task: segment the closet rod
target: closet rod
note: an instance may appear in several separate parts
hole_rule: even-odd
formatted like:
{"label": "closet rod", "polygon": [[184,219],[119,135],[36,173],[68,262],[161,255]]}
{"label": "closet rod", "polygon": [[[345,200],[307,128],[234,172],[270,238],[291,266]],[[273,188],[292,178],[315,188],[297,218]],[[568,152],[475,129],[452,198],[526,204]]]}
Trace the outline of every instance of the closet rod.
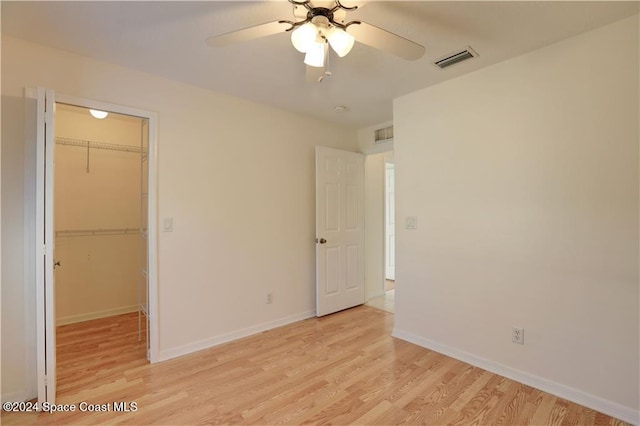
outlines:
{"label": "closet rod", "polygon": [[140,228],[122,228],[106,229],[98,228],[96,229],[63,230],[56,231],[56,237],[70,237],[91,236],[114,235],[140,234]]}
{"label": "closet rod", "polygon": [[126,145],[109,143],[85,140],[75,139],[70,138],[56,137],[55,140],[56,144],[63,145],[75,146],[87,148],[91,148],[107,150],[120,151],[136,153],[141,153],[146,154],[146,148],[143,152],[142,147]]}

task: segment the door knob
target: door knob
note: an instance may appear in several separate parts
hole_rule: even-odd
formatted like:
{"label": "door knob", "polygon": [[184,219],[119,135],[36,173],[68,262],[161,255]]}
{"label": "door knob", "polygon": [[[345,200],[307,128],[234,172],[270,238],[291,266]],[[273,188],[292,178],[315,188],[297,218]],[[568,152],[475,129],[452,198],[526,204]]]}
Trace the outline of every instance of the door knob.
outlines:
{"label": "door knob", "polygon": [[321,244],[325,244],[327,241],[326,239],[322,238],[321,237],[318,241],[317,239],[315,240]]}
{"label": "door knob", "polygon": [[54,269],[60,266],[61,266],[61,262],[58,260],[59,261],[55,261],[53,266],[54,268]]}

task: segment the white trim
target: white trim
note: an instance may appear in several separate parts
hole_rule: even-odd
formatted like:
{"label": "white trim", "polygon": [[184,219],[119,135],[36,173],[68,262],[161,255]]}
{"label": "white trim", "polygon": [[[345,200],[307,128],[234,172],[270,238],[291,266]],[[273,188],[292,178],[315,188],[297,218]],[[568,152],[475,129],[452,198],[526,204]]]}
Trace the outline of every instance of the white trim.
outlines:
{"label": "white trim", "polygon": [[24,295],[24,311],[25,331],[24,335],[25,353],[24,373],[26,390],[26,400],[38,398],[37,339],[36,320],[37,316],[36,273],[35,253],[36,235],[36,175],[37,163],[36,159],[37,143],[37,88],[24,88],[25,114],[24,175],[24,210],[23,214],[24,222],[24,265],[23,269]]}
{"label": "white trim", "polygon": [[[384,272],[383,274],[384,278],[382,291],[386,293],[386,280],[395,280],[395,264],[393,267],[393,276],[391,279],[388,275],[389,265],[389,229],[393,227],[394,243],[395,246],[395,236],[397,234],[395,222],[393,226],[389,226],[389,188],[388,184],[390,171],[392,171],[394,176],[394,183],[393,188],[394,200],[392,208],[394,212],[394,221],[395,219],[395,210],[396,205],[395,200],[395,165],[393,162],[389,162],[386,157],[384,160],[384,172],[383,170],[384,181],[383,188],[384,194],[383,198],[384,202],[384,209],[383,213],[384,221],[384,237],[383,242]],[[395,247],[394,248],[394,259],[395,257]]]}
{"label": "white trim", "polygon": [[44,286],[45,296],[45,304],[46,368],[47,372],[45,379],[47,402],[55,403],[57,391],[56,335],[55,314],[56,310],[55,295],[54,260],[53,261],[55,243],[54,220],[54,154],[55,144],[54,140],[55,128],[55,91],[46,88],[45,93],[45,165],[45,180],[44,187],[45,193],[44,213],[45,262],[44,270],[45,278]]}
{"label": "white trim", "polygon": [[4,393],[1,397],[1,401],[2,403],[7,402],[24,402],[30,399],[27,395],[26,391],[15,391],[17,392],[12,392],[5,394]]}
{"label": "white trim", "polygon": [[45,128],[44,124],[45,116],[44,110],[45,98],[45,89],[37,87],[36,126],[36,181],[35,186],[36,192],[35,205],[36,209],[35,218],[35,243],[32,247],[35,261],[36,314],[37,380],[38,402],[42,403],[47,401],[45,380],[46,372],[46,359],[45,332],[46,321],[45,316],[45,264],[44,242],[45,200]]}
{"label": "white trim", "polygon": [[394,328],[392,336],[440,353],[513,380],[565,399],[627,422],[638,425],[640,418],[640,412],[636,410],[565,385],[519,370],[504,365],[449,346],[408,332]]}
{"label": "white trim", "polygon": [[158,225],[158,144],[157,135],[158,117],[156,112],[106,102],[71,96],[56,94],[56,102],[70,104],[89,108],[110,111],[149,119],[148,148],[148,245],[149,266],[148,264],[149,294],[148,296],[150,327],[149,331],[150,345],[149,359],[152,364],[159,361],[159,332],[158,323],[159,319],[158,308]]}
{"label": "white trim", "polygon": [[56,323],[57,326],[60,326],[102,318],[129,313],[136,312],[138,311],[138,305],[131,305],[118,308],[111,309],[86,313],[57,318]]}
{"label": "white trim", "polygon": [[368,155],[386,152],[395,150],[394,149],[393,139],[385,142],[370,145],[365,148],[361,150],[361,153]]}
{"label": "white trim", "polygon": [[217,336],[201,340],[191,343],[173,348],[161,351],[159,355],[159,361],[163,361],[192,353],[198,351],[216,346],[259,333],[296,322],[317,316],[315,310],[301,313],[249,327]]}

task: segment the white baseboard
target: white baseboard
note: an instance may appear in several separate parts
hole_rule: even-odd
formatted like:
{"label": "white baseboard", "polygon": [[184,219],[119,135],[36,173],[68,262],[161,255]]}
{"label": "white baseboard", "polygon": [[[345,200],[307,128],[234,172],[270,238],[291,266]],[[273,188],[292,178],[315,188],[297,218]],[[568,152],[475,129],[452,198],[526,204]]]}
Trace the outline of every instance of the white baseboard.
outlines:
{"label": "white baseboard", "polygon": [[76,315],[69,316],[65,317],[57,318],[56,323],[57,326],[65,325],[107,317],[129,313],[138,311],[138,305],[131,305],[128,306],[112,309]]}
{"label": "white baseboard", "polygon": [[7,402],[22,402],[27,401],[27,395],[26,391],[22,391],[10,392],[6,394],[2,394],[1,397],[1,401],[2,403]]}
{"label": "white baseboard", "polygon": [[561,384],[484,358],[417,335],[394,328],[392,336],[451,357],[499,375],[584,406],[638,426],[640,418],[640,412],[631,408]]}
{"label": "white baseboard", "polygon": [[297,314],[279,319],[260,324],[243,329],[205,339],[188,344],[165,350],[161,350],[159,354],[158,361],[164,361],[201,350],[206,349],[225,343],[255,334],[292,323],[310,318],[316,316],[316,310]]}

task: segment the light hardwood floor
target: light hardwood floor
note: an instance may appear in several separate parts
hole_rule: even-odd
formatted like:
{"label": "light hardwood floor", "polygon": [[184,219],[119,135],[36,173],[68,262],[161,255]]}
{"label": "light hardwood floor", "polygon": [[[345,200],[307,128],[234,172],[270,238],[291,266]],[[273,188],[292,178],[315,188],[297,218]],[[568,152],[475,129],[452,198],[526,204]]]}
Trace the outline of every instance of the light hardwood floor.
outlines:
{"label": "light hardwood floor", "polygon": [[366,305],[375,308],[380,309],[393,314],[395,311],[395,290],[391,290],[385,291],[384,295],[373,298],[367,301]]}
{"label": "light hardwood floor", "polygon": [[30,414],[2,413],[2,424],[148,424],[171,425],[204,424],[393,424],[524,425],[528,424],[581,425],[625,424],[607,416],[409,343],[390,337],[394,316],[366,305],[318,319],[310,319],[176,359],[152,365],[144,361],[144,346],[137,341],[137,316],[131,314],[61,327],[58,331],[58,402],[70,404],[88,403],[137,402],[136,412]]}
{"label": "light hardwood floor", "polygon": [[395,280],[385,279],[385,291],[395,290]]}

